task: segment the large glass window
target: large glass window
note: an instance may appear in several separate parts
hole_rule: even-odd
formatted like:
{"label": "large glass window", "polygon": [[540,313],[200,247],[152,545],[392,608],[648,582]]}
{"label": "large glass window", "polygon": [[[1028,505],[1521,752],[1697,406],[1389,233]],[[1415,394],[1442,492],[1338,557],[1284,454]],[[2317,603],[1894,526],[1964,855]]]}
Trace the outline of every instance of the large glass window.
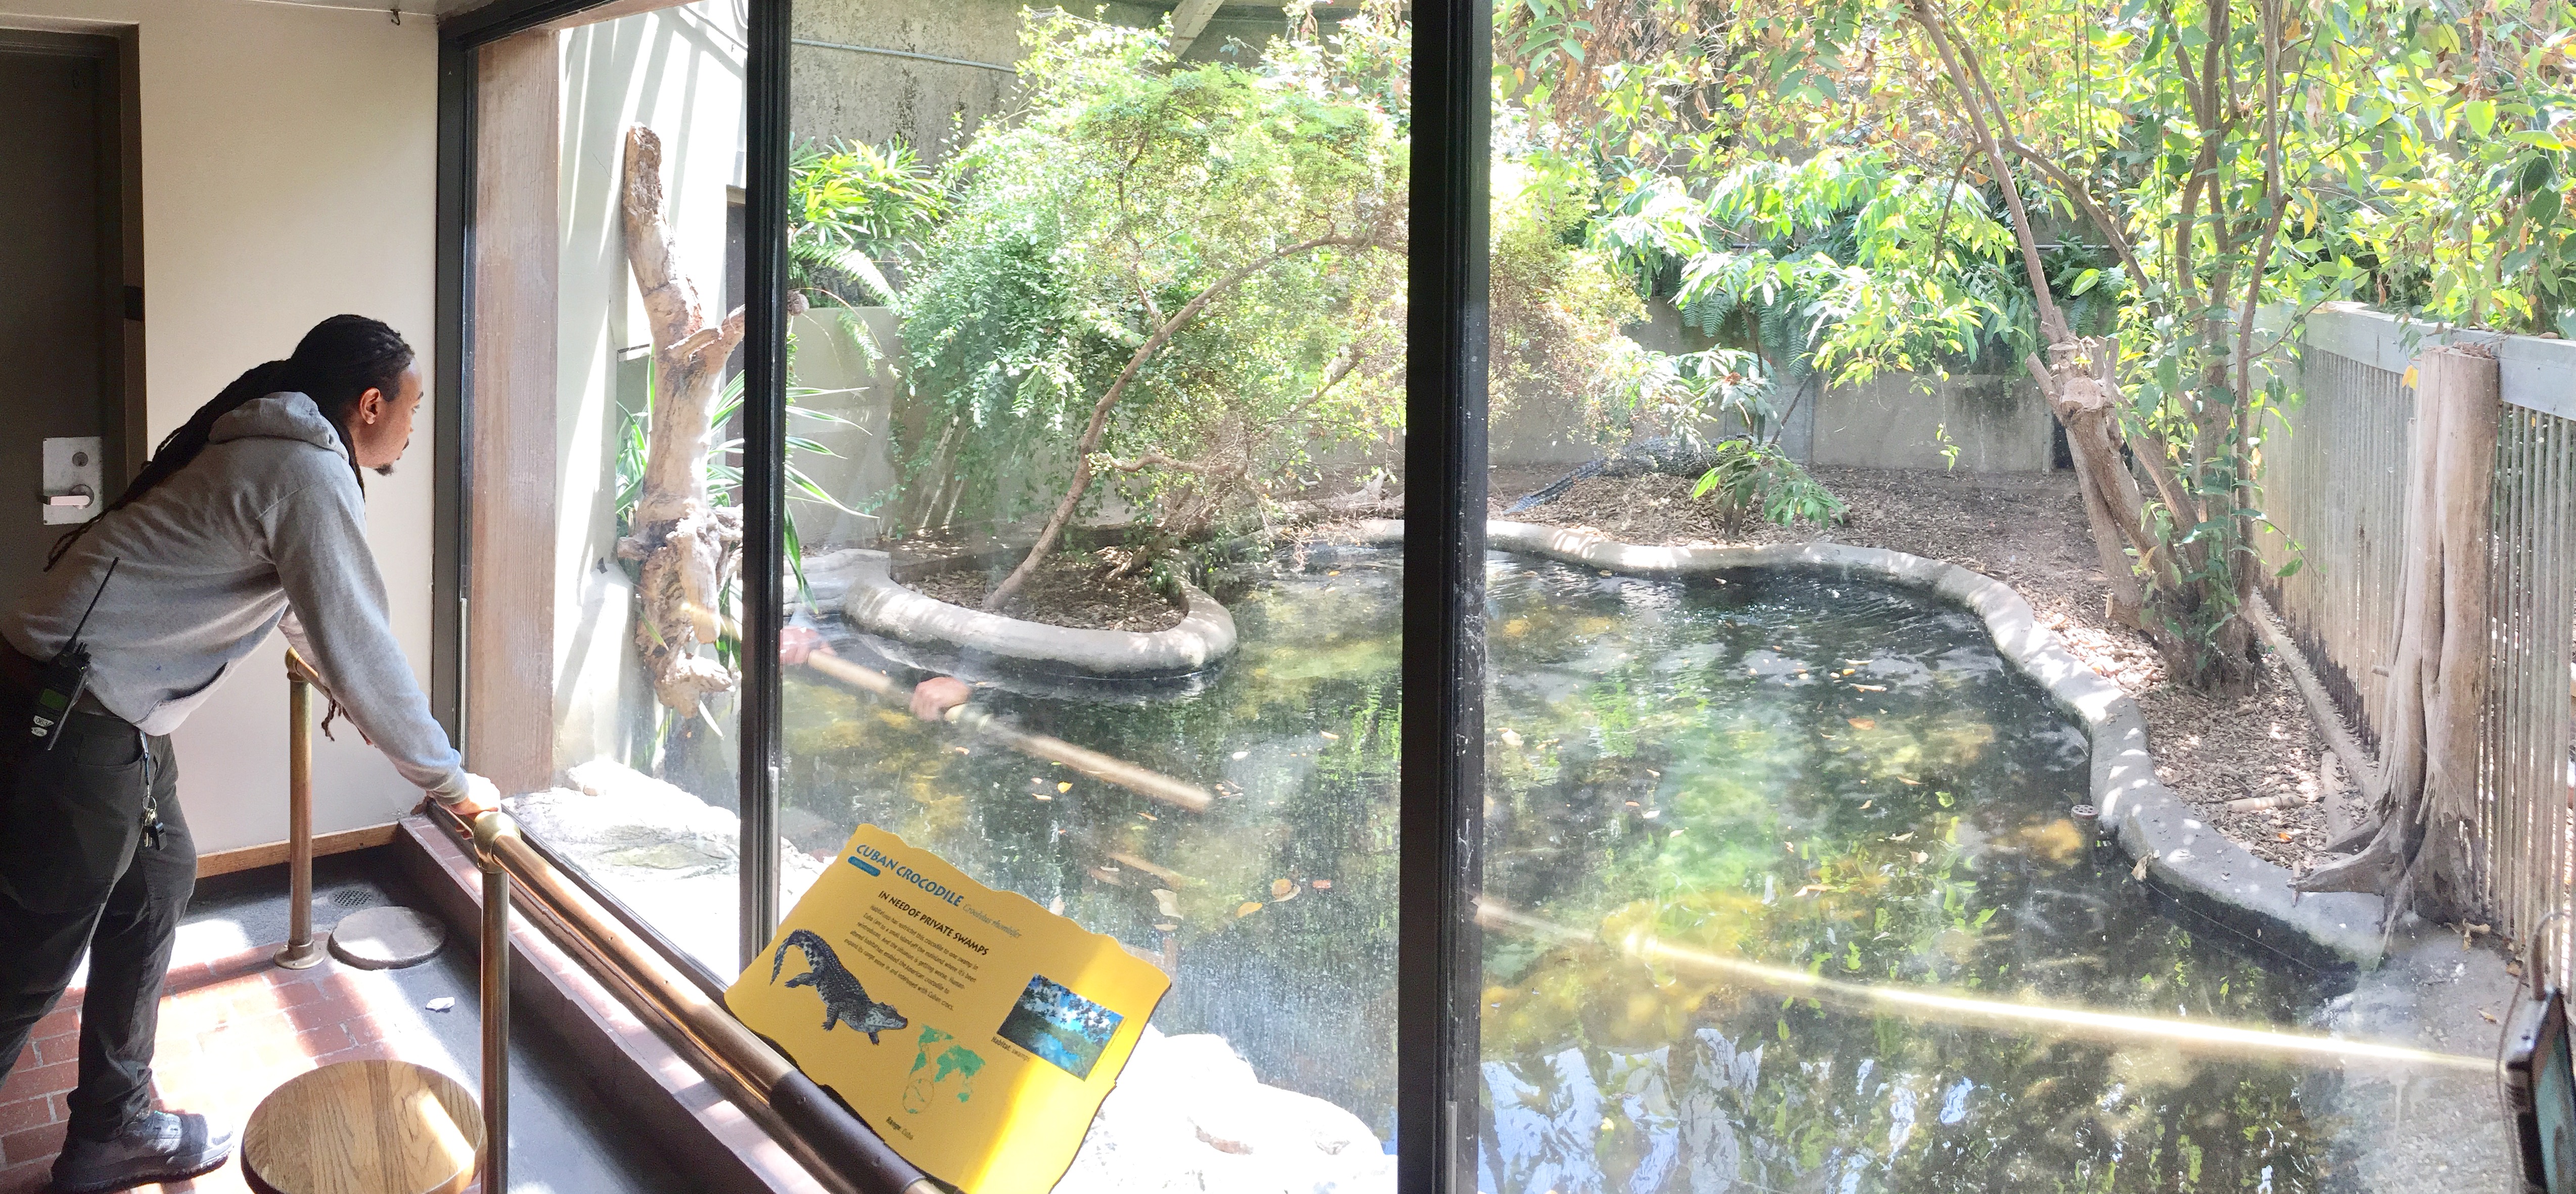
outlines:
{"label": "large glass window", "polygon": [[871,3],[801,0],[794,7],[789,253],[794,291],[788,420],[790,586],[779,830],[797,850],[781,873],[784,897],[859,824],[875,824],[1124,944],[1174,981],[1064,1189],[1117,1190],[1249,1158],[1296,1154],[1312,1182],[1392,1188],[1401,552],[1390,518],[1401,516],[1405,276],[1404,26],[1392,11],[1306,9],[1208,21],[1210,5],[1077,16],[1039,5],[992,7],[953,22],[890,21]]}
{"label": "large glass window", "polygon": [[[1399,1133],[1411,1190],[2311,1190],[2410,1167],[2355,1055],[2451,1074],[2462,1054],[2330,1042],[2390,1030],[2393,987],[2337,972],[2380,905],[2331,890],[2277,908],[2290,866],[2314,865],[2338,792],[2287,682],[2239,625],[2173,626],[2249,595],[2150,509],[2197,493],[2253,502],[2262,405],[2204,401],[2173,387],[2227,373],[2221,337],[2140,314],[2158,285],[2125,235],[2203,236],[2123,128],[2185,129],[2174,79],[2135,89],[2122,121],[2044,108],[2137,82],[2136,44],[2186,44],[2190,14],[2067,10],[2040,26],[1917,5],[1869,29],[1681,5],[1403,4],[1061,8],[1011,2],[918,16],[869,0],[708,0],[506,38],[478,51],[468,743],[540,839],[717,974],[869,824],[1121,943],[1173,982],[1062,1189],[1395,1189]],[[2091,183],[1984,139],[1975,111],[2097,155]],[[2246,703],[2185,693],[2205,647]],[[2243,508],[2189,531],[2215,545],[2256,521]],[[2239,29],[2232,71],[2280,71]],[[2109,221],[2078,200],[2095,182],[2129,214]]]}
{"label": "large glass window", "polygon": [[468,763],[495,776],[528,832],[689,955],[719,974],[737,966],[739,666],[734,639],[741,560],[738,340],[742,339],[745,10],[731,0],[702,0],[625,16],[520,33],[477,50],[477,151],[470,457],[476,481],[468,518],[469,631],[466,666]]}

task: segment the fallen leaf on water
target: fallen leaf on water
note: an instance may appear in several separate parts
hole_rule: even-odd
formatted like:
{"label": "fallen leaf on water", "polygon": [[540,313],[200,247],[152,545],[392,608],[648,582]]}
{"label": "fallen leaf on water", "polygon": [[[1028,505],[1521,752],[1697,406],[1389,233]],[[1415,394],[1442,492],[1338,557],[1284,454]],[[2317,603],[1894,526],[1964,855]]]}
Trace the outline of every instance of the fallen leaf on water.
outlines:
{"label": "fallen leaf on water", "polygon": [[1826,890],[1821,884],[1810,884],[1802,887],[1793,893],[1793,897],[1808,897],[1822,892]]}
{"label": "fallen leaf on water", "polygon": [[1797,846],[1792,842],[1788,842],[1784,841],[1784,847],[1787,852],[1793,855],[1797,853]]}
{"label": "fallen leaf on water", "polygon": [[2478,1014],[2489,1023],[2498,1023],[2497,1018],[2492,1014],[2484,1009],[2479,1009]]}
{"label": "fallen leaf on water", "polygon": [[1911,856],[1914,863],[1918,865],[1922,864],[1927,861],[1928,855],[1922,851],[1914,851]]}
{"label": "fallen leaf on water", "polygon": [[1909,831],[1903,834],[1892,836],[1886,840],[1899,843],[1911,840],[1914,835],[1914,831]]}
{"label": "fallen leaf on water", "polygon": [[1874,797],[1866,800],[1860,808],[1864,811],[1868,810],[1874,803]]}
{"label": "fallen leaf on water", "polygon": [[2152,855],[2139,859],[2133,869],[2133,880],[2143,882],[2148,872]]}
{"label": "fallen leaf on water", "polygon": [[1319,891],[1331,889],[1333,885],[1331,880],[1325,879],[1316,879],[1311,882],[1312,888]]}
{"label": "fallen leaf on water", "polygon": [[1285,898],[1294,890],[1295,885],[1288,878],[1280,878],[1274,880],[1270,886],[1271,894],[1274,899]]}
{"label": "fallen leaf on water", "polygon": [[1232,753],[1231,759],[1238,761],[1245,759],[1248,755],[1248,751],[1237,751]]}
{"label": "fallen leaf on water", "polygon": [[1848,722],[1852,727],[1862,730],[1873,730],[1876,726],[1873,718],[1848,718]]}
{"label": "fallen leaf on water", "polygon": [[1516,750],[1522,747],[1522,737],[1513,729],[1504,729],[1499,736],[1501,741],[1508,747]]}
{"label": "fallen leaf on water", "polygon": [[1062,793],[1071,791],[1072,784],[1069,782],[1059,782],[1056,786],[1057,792]]}
{"label": "fallen leaf on water", "polygon": [[456,1005],[456,998],[447,996],[442,996],[427,1001],[425,1005],[426,1009],[436,1012],[445,1012],[450,1010]]}
{"label": "fallen leaf on water", "polygon": [[1160,914],[1167,919],[1178,919],[1180,915],[1177,893],[1165,888],[1156,888],[1151,893]]}
{"label": "fallen leaf on water", "polygon": [[2276,834],[2277,838],[2282,841],[2287,842],[2293,840],[2293,836],[2290,832],[2283,831]]}
{"label": "fallen leaf on water", "polygon": [[1238,907],[1235,914],[1238,919],[1248,916],[1260,910],[1264,905],[1259,901],[1247,901]]}
{"label": "fallen leaf on water", "polygon": [[1051,801],[1053,797],[1051,794],[1041,792],[1032,794],[1034,798],[1040,801]]}
{"label": "fallen leaf on water", "polygon": [[1910,786],[1922,786],[1921,782],[1913,779],[1900,776],[1896,777],[1900,783]]}
{"label": "fallen leaf on water", "polygon": [[1857,691],[1878,692],[1883,692],[1887,691],[1887,686],[1881,685],[1853,684],[1851,687]]}
{"label": "fallen leaf on water", "polygon": [[1319,731],[1320,735],[1327,740],[1332,741],[1336,741],[1340,740],[1340,735],[1329,731]]}

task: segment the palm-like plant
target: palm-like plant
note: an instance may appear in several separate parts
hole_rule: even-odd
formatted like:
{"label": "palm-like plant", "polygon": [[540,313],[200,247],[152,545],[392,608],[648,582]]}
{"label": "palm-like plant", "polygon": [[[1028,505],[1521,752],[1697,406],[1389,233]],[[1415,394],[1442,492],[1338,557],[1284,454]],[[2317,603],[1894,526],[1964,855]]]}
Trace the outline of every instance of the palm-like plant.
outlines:
{"label": "palm-like plant", "polygon": [[893,306],[898,296],[882,265],[915,248],[918,239],[945,213],[946,194],[935,172],[898,138],[879,147],[840,141],[802,143],[791,153],[788,242],[790,287],[818,291],[849,304],[832,290],[843,278],[869,290],[879,302]]}

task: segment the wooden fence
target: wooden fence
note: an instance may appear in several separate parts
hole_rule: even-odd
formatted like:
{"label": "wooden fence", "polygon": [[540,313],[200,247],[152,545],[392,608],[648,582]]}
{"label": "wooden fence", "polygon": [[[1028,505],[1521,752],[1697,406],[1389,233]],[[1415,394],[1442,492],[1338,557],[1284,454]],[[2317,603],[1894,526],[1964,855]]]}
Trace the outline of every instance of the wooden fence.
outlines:
{"label": "wooden fence", "polygon": [[[2576,708],[2576,343],[2438,331],[2367,311],[2321,311],[2310,318],[2298,364],[2304,397],[2291,405],[2261,448],[2264,508],[2278,532],[2264,535],[2263,549],[2275,571],[2296,556],[2302,566],[2268,585],[2284,627],[2360,739],[2376,747],[2387,715],[2387,675],[2394,656],[2407,536],[2407,470],[2417,406],[2409,371],[2421,350],[2442,342],[2486,344],[2496,357],[2502,410],[2495,457],[2487,559],[2491,584],[2487,695],[2481,720],[2475,797],[2467,821],[2472,869],[2494,929],[2525,946],[2554,912],[2576,913],[2576,756],[2571,756],[2571,710]],[[2552,923],[2540,957],[2553,975],[2568,974],[2570,918]]]}

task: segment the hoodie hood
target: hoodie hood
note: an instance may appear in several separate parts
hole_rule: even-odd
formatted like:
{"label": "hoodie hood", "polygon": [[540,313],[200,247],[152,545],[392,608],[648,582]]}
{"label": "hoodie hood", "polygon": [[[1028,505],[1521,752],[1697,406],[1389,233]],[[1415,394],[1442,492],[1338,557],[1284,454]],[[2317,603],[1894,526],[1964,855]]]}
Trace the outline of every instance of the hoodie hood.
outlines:
{"label": "hoodie hood", "polygon": [[250,438],[275,438],[301,441],[329,451],[346,459],[348,454],[336,430],[310,397],[300,392],[278,392],[259,397],[216,419],[210,430],[209,443],[221,443]]}

